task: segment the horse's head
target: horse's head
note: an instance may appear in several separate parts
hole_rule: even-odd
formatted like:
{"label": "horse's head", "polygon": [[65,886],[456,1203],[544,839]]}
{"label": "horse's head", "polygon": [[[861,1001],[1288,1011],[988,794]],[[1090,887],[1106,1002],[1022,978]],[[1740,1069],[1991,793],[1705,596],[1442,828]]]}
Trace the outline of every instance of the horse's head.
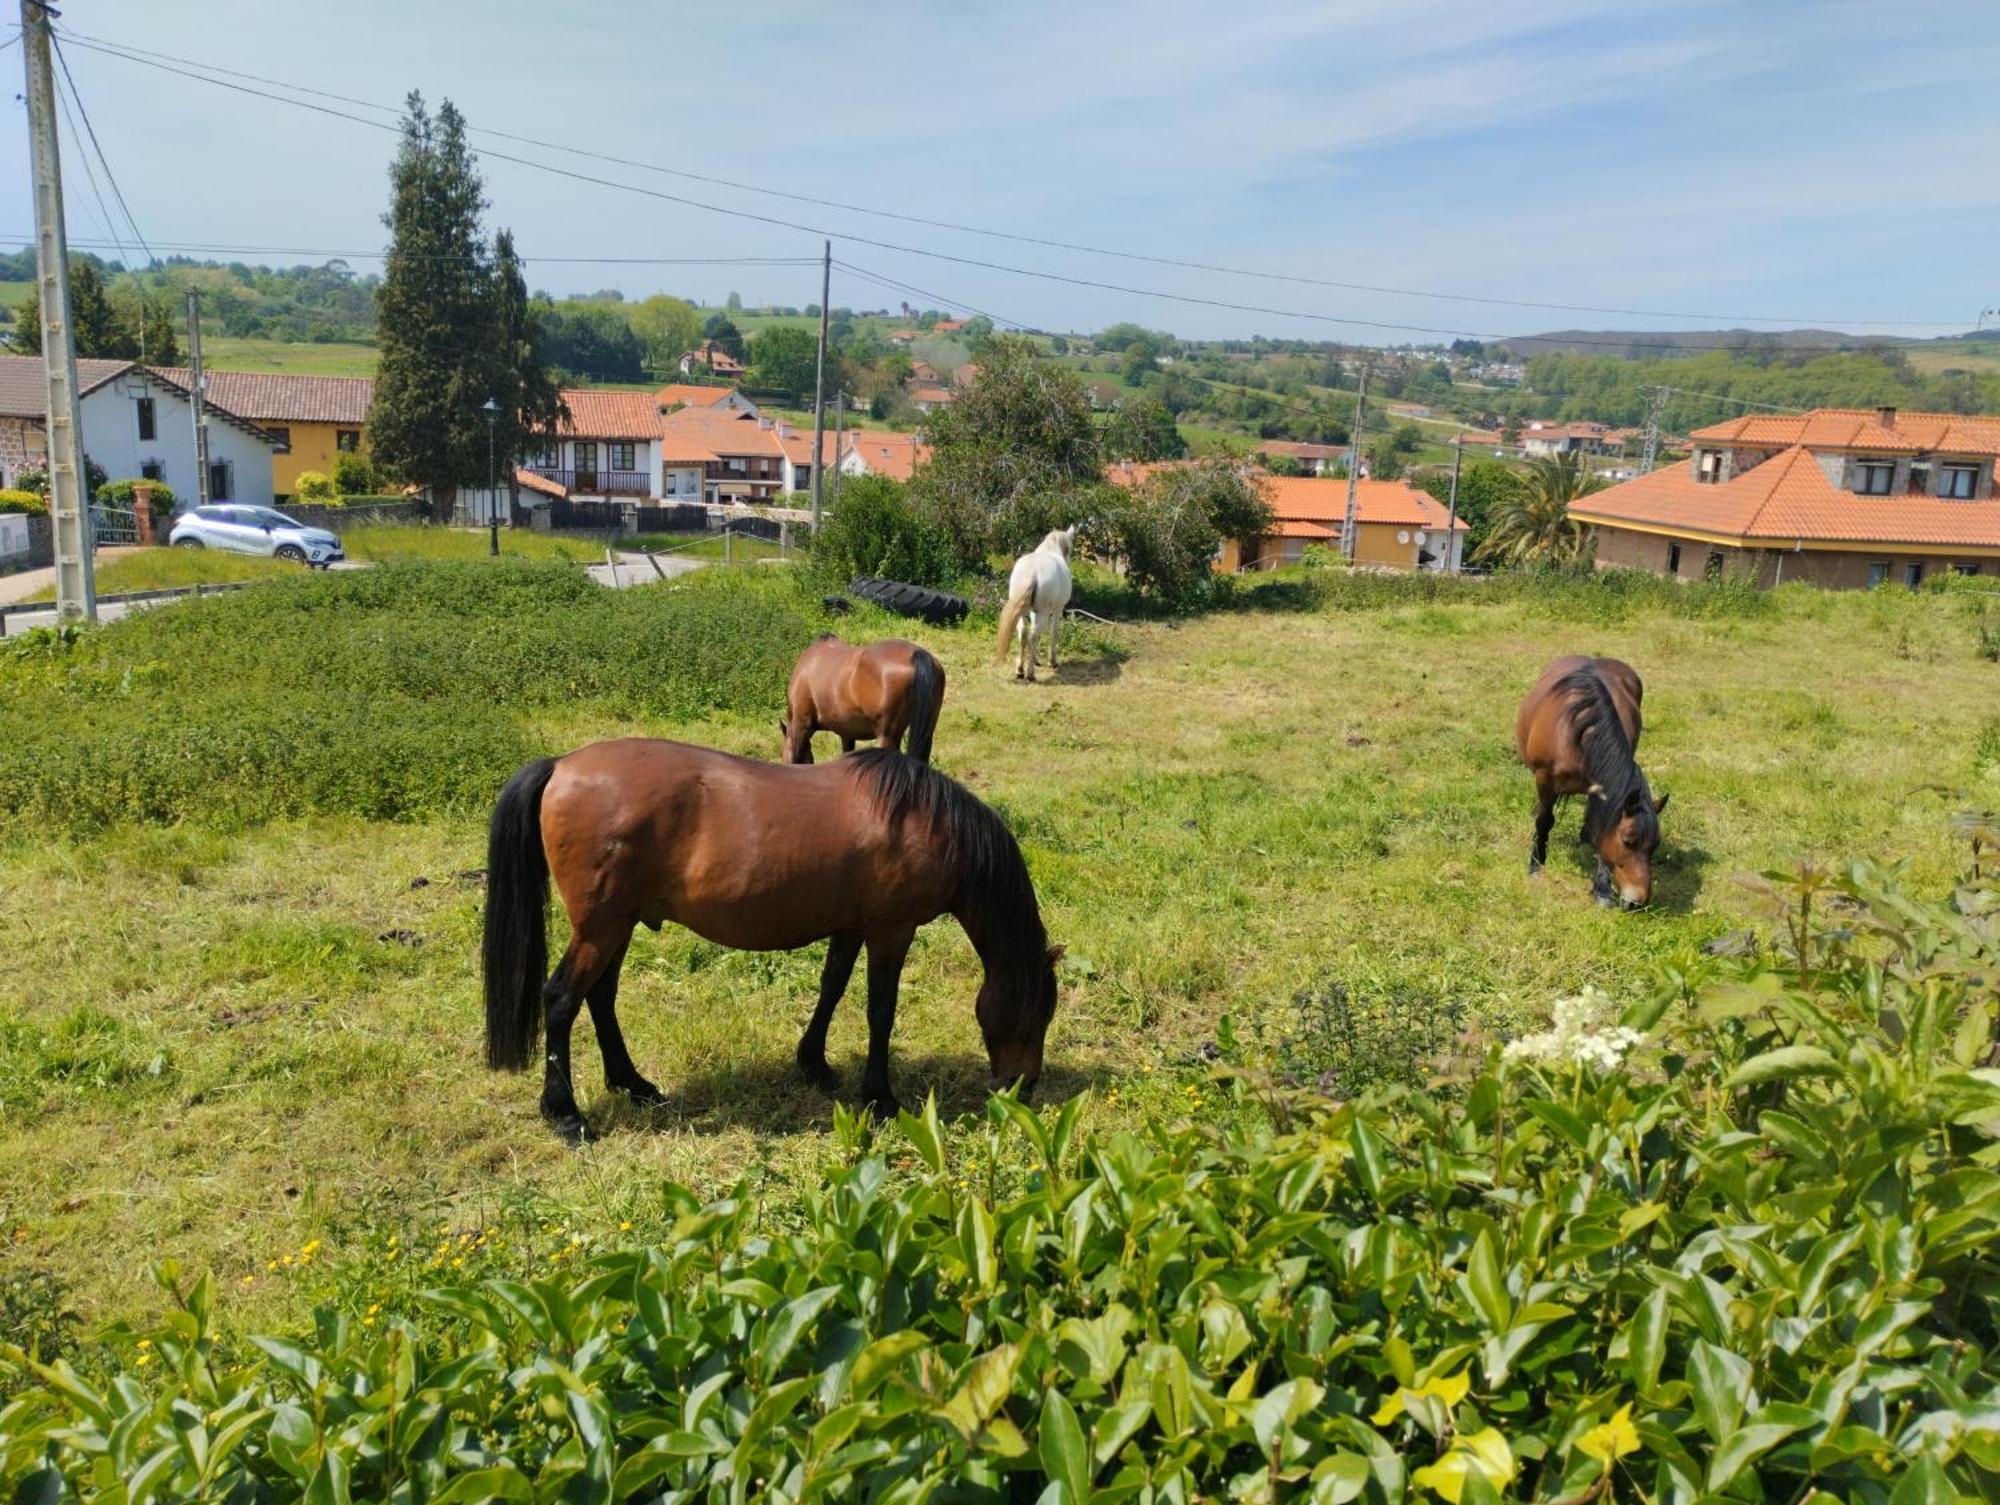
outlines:
{"label": "horse's head", "polygon": [[[1635,784],[1615,816],[1609,813],[1596,825],[1595,849],[1610,876],[1618,899],[1629,910],[1641,908],[1650,902],[1652,887],[1652,860],[1660,839],[1659,813],[1664,809],[1669,796],[1653,800],[1643,783]],[[1608,902],[1612,895],[1600,892],[1600,897]],[[1592,799],[1602,798],[1601,793],[1594,793]]]}
{"label": "horse's head", "polygon": [[1046,1031],[1057,1004],[1056,967],[1065,951],[1063,945],[1050,946],[1042,958],[1028,966],[1025,975],[1006,975],[990,967],[974,1006],[988,1052],[994,1087],[1000,1090],[1018,1084],[1021,1099],[1028,1099],[1042,1072]]}
{"label": "horse's head", "polygon": [[1054,542],[1065,559],[1071,558],[1077,525],[1073,524],[1067,528],[1054,530],[1048,536],[1048,541]]}

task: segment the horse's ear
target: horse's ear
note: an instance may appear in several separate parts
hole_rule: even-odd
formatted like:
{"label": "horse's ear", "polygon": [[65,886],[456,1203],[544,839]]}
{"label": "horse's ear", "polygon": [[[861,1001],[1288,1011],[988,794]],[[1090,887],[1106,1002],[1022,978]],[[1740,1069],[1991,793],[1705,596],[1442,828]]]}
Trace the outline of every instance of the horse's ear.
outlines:
{"label": "horse's ear", "polygon": [[1663,794],[1654,802],[1654,810],[1656,814],[1664,810],[1670,798],[1670,794]]}
{"label": "horse's ear", "polygon": [[1049,947],[1047,954],[1048,964],[1052,970],[1060,963],[1066,952],[1066,944],[1059,943]]}

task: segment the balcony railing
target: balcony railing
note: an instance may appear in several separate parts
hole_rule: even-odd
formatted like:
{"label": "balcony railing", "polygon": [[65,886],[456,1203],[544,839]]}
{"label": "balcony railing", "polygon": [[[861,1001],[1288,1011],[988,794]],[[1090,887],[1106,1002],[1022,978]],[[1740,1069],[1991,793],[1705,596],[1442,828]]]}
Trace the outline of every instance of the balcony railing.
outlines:
{"label": "balcony railing", "polygon": [[600,469],[581,471],[570,468],[528,466],[533,473],[559,484],[573,492],[594,495],[628,495],[645,496],[651,493],[651,477],[648,473]]}

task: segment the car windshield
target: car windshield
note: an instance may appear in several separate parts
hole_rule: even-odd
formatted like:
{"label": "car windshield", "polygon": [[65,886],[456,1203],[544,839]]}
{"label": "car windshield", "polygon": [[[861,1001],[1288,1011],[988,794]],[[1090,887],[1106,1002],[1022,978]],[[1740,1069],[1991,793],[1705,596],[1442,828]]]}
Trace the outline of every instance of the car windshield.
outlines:
{"label": "car windshield", "polygon": [[266,524],[279,527],[300,528],[304,525],[272,508],[248,509],[259,524]]}

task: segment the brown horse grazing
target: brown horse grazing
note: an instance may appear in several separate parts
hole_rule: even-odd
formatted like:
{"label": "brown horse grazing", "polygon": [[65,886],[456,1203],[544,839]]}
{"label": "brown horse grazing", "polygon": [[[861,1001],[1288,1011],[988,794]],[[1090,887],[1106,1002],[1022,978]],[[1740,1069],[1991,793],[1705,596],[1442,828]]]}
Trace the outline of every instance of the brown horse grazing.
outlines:
{"label": "brown horse grazing", "polygon": [[1551,663],[1522,703],[1517,716],[1516,739],[1520,758],[1535,775],[1538,801],[1529,874],[1542,871],[1557,798],[1582,792],[1587,800],[1581,839],[1597,851],[1592,890],[1601,904],[1613,903],[1613,888],[1628,910],[1650,902],[1652,886],[1651,861],[1661,836],[1657,816],[1669,797],[1654,800],[1634,754],[1641,734],[1642,682],[1632,667],[1616,659],[1566,656]]}
{"label": "brown horse grazing", "polygon": [[823,634],[801,654],[789,683],[787,717],[780,722],[785,763],[812,764],[811,738],[819,730],[839,734],[843,752],[853,752],[857,740],[876,739],[882,747],[903,751],[906,732],[910,757],[928,763],[944,692],[945,674],[940,663],[928,650],[904,640],[886,640],[859,647],[845,644],[832,634]]}
{"label": "brown horse grazing", "polygon": [[[673,742],[629,739],[591,744],[560,759],[540,759],[520,769],[501,793],[491,821],[483,961],[488,1063],[503,1070],[526,1067],[547,1018],[542,1112],[571,1144],[588,1137],[570,1082],[570,1033],[581,1004],[588,1003],[610,1087],[652,1106],[665,1100],[630,1059],[614,1012],[620,968],[635,925],[674,922],[719,945],[748,950],[790,950],[829,939],[817,1005],[796,1054],[806,1078],[826,1091],[839,1085],[824,1055],[828,1025],[862,948],[868,949],[868,1049],[861,1094],[880,1116],[895,1113],[887,1062],[901,971],[916,930],[944,912],[960,921],[985,967],[975,1007],[995,1081],[1030,1091],[1042,1071],[1045,1034],[1057,1001],[1055,969],[1063,948],[1049,946],[1025,862],[1013,837],[993,811],[949,778],[898,753],[874,748],[817,768],[770,764]],[[546,906],[551,876],[570,917],[570,943],[546,984]]]}

